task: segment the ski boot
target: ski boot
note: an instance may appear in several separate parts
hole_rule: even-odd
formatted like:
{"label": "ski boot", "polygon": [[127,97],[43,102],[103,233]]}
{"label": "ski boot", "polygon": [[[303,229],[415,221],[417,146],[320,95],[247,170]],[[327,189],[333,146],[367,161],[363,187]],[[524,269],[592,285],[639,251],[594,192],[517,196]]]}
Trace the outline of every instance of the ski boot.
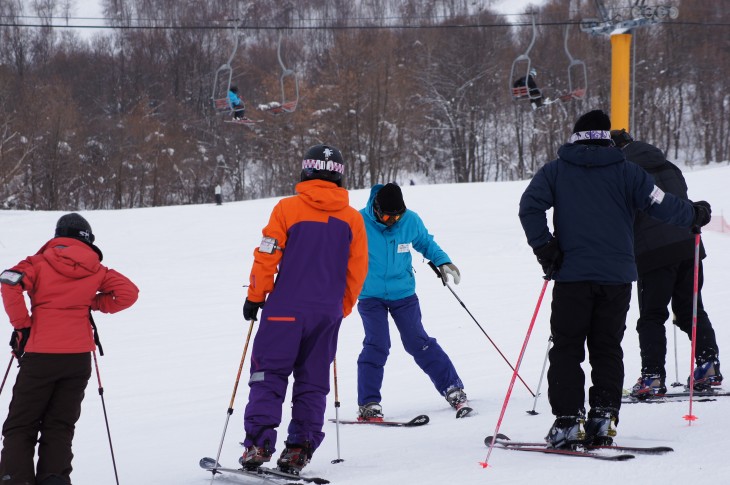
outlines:
{"label": "ski boot", "polygon": [[549,448],[566,449],[574,449],[585,440],[585,432],[582,427],[584,420],[583,413],[578,415],[568,416],[560,416],[556,418],[545,439]]}
{"label": "ski boot", "polygon": [[371,402],[366,404],[359,407],[357,420],[361,421],[382,422],[384,419],[381,405],[376,402]]}
{"label": "ski boot", "polygon": [[266,440],[263,446],[259,447],[255,445],[248,446],[239,460],[239,463],[247,470],[254,470],[257,468],[270,461],[272,456],[273,451],[271,448],[269,440]]}
{"label": "ski boot", "polygon": [[[703,362],[698,362],[698,364],[694,371],[694,391],[707,391],[714,387],[721,385],[723,377],[720,371],[720,363],[716,356]],[[689,385],[689,378],[688,380],[688,387]]]}
{"label": "ski boot", "polygon": [[637,383],[633,386],[630,396],[640,400],[653,398],[654,397],[662,397],[666,394],[667,390],[664,377],[657,373],[642,373],[641,377],[637,380]]}
{"label": "ski boot", "polygon": [[455,387],[446,390],[445,397],[447,401],[457,412],[456,418],[464,417],[470,413],[471,413],[472,409],[468,404],[467,396],[463,389]]}
{"label": "ski boot", "polygon": [[590,410],[584,426],[585,430],[585,443],[594,446],[609,446],[613,444],[613,439],[616,435],[616,431],[615,427],[618,421],[618,410],[614,408],[604,407],[598,407]]}
{"label": "ski boot", "polygon": [[283,472],[294,475],[298,475],[305,466],[310,462],[313,452],[311,445],[307,440],[302,444],[294,444],[287,442],[285,442],[286,447],[277,461],[278,468]]}

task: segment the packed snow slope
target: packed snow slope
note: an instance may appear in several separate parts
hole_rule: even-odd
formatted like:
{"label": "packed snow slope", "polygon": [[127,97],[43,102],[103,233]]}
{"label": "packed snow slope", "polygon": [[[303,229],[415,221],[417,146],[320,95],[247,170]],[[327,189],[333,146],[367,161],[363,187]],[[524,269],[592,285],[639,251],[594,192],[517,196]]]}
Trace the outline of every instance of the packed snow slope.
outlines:
{"label": "packed snow slope", "polygon": [[[98,358],[100,374],[121,485],[200,485],[210,482],[210,474],[198,468],[200,457],[217,455],[249,326],[241,314],[253,254],[276,198],[234,203],[110,211],[84,212],[93,229],[107,265],[129,276],[141,289],[139,301],[131,309],[115,315],[95,316],[106,355]],[[432,421],[424,427],[407,429],[340,425],[338,442],[335,423],[325,423],[326,438],[305,473],[325,477],[335,484],[517,484],[558,482],[562,484],[689,483],[699,478],[722,484],[730,474],[725,448],[730,431],[726,400],[694,403],[693,412],[699,419],[690,425],[683,417],[689,412],[689,403],[623,405],[617,444],[673,447],[676,452],[663,456],[639,456],[632,461],[616,463],[494,449],[486,469],[479,466],[488,452],[482,441],[494,432],[513,372],[452,294],[416,253],[414,262],[425,327],[448,352],[464,382],[476,415],[460,421],[403,348],[391,324],[393,346],[386,370],[382,403],[386,417],[401,420],[428,413]],[[516,364],[543,284],[540,268],[526,242],[517,215],[519,198],[528,182],[516,182],[402,187],[407,206],[417,212],[463,274],[461,284],[452,288],[511,363]],[[522,361],[520,374],[533,391],[541,390],[536,401],[518,379],[499,430],[516,440],[542,440],[553,420],[547,400],[547,384],[539,382],[548,344],[551,282]],[[92,376],[74,441],[74,485],[103,485],[115,483],[97,378]],[[708,230],[702,234],[706,246],[704,302],[715,328],[721,353],[730,346],[730,234]],[[34,252],[51,237],[60,212],[1,211],[0,216],[0,266],[9,267]],[[364,334],[357,311],[343,321],[336,362],[341,418],[354,418],[356,411],[356,361]],[[691,198],[711,201],[717,219],[730,204],[730,166],[685,172]],[[221,452],[221,463],[234,467],[240,455],[249,363],[247,356]],[[668,326],[667,381],[685,380],[690,370],[690,344],[684,334],[678,334],[676,361],[672,326]],[[624,346],[627,389],[639,376],[640,362],[635,326],[638,310],[635,298],[628,316]],[[17,371],[13,366],[0,398],[3,420]],[[352,191],[352,206],[364,207],[369,190]],[[282,448],[290,408],[286,403],[277,448]],[[328,396],[327,419],[336,417],[334,392]],[[247,483],[245,479],[218,477],[216,483]]]}

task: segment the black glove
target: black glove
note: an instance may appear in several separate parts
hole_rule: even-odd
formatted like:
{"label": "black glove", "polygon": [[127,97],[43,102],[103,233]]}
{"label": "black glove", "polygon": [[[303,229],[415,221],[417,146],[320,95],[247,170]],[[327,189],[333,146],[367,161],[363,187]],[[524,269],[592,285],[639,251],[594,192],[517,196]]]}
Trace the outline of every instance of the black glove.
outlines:
{"label": "black glove", "polygon": [[243,316],[246,321],[256,321],[258,312],[260,308],[264,306],[265,302],[253,302],[246,298],[243,308]]}
{"label": "black glove", "polygon": [[561,266],[563,258],[563,254],[559,246],[556,238],[552,238],[547,244],[533,250],[534,253],[546,276],[550,279],[553,275]]}
{"label": "black glove", "polygon": [[25,327],[27,328],[17,329],[13,330],[10,341],[9,345],[11,346],[12,352],[19,361],[25,351],[25,346],[29,338],[31,327]]}
{"label": "black glove", "polygon": [[705,201],[699,201],[693,203],[694,213],[694,219],[692,224],[693,228],[698,228],[704,226],[710,222],[711,218],[711,207],[709,203]]}

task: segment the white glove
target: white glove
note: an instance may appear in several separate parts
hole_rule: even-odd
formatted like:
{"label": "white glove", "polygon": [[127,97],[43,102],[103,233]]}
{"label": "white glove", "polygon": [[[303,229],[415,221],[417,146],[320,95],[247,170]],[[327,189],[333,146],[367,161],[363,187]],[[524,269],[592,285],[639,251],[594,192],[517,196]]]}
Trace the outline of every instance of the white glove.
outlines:
{"label": "white glove", "polygon": [[450,263],[446,263],[438,267],[444,282],[448,283],[448,275],[452,276],[455,284],[458,285],[460,281],[460,273],[458,269],[454,264]]}

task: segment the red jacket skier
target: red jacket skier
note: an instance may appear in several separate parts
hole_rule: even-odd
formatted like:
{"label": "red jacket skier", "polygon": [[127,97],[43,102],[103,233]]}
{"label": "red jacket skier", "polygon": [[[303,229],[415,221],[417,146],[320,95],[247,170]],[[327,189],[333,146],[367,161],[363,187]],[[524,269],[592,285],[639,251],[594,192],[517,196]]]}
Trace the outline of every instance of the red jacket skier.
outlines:
{"label": "red jacket skier", "polygon": [[[90,310],[113,313],[130,307],[138,298],[138,289],[127,277],[101,264],[102,252],[93,244],[94,236],[88,222],[77,213],[63,215],[58,221],[54,238],[49,241],[36,253],[0,275],[1,290],[4,306],[14,330],[11,345],[20,366],[7,418],[1,430],[4,438],[0,464],[0,484],[36,484],[43,485],[70,484],[72,454],[71,447],[76,422],[79,418],[85,389],[91,374],[91,352],[96,349]],[[31,313],[26,306],[24,293],[29,294]],[[34,471],[34,453],[38,442],[38,460]]]}

